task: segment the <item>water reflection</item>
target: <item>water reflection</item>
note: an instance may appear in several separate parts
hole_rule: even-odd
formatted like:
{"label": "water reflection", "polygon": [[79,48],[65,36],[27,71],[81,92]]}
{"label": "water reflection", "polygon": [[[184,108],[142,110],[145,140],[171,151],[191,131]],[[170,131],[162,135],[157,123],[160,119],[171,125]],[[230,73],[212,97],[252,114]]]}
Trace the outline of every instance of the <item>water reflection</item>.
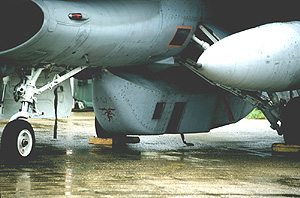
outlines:
{"label": "water reflection", "polygon": [[[72,191],[72,164],[70,160],[70,158],[66,158],[67,160],[66,159],[66,164],[65,181],[65,195],[69,196],[69,195],[73,194],[71,193]],[[66,150],[66,155],[69,156],[73,154],[73,151],[71,150]]]}
{"label": "water reflection", "polygon": [[26,172],[22,172],[17,176],[16,189],[16,196],[19,197],[28,197],[30,196],[31,188],[31,176],[30,172],[24,171]]}
{"label": "water reflection", "polygon": [[[202,191],[207,191],[209,195],[213,195],[215,188],[222,192],[224,184],[227,189],[238,189],[230,186],[230,182],[237,185],[244,182],[255,190],[262,183],[269,186],[270,192],[288,191],[296,193],[291,184],[287,182],[284,189],[277,185],[278,177],[276,173],[279,167],[292,167],[285,170],[288,181],[297,181],[290,179],[288,175],[294,175],[293,171],[300,169],[299,161],[276,160],[276,158],[250,155],[246,152],[241,152],[241,148],[230,149],[216,144],[217,149],[210,145],[200,144],[192,148],[174,144],[165,145],[165,141],[157,141],[154,145],[152,140],[136,145],[113,146],[109,145],[89,145],[85,142],[68,146],[55,142],[51,142],[47,145],[42,147],[38,144],[38,152],[32,161],[27,164],[14,166],[4,165],[0,160],[0,192],[3,197],[42,197],[48,195],[55,197],[111,197],[124,195],[128,197],[174,197],[178,194],[182,196],[201,195]],[[260,170],[265,174],[259,174]],[[245,188],[241,184],[239,188]],[[265,178],[272,178],[272,181]]]}
{"label": "water reflection", "polygon": [[65,195],[71,195],[72,185],[72,170],[71,168],[67,168],[66,170],[65,179],[66,185],[65,183],[65,188],[66,192],[65,190]]}

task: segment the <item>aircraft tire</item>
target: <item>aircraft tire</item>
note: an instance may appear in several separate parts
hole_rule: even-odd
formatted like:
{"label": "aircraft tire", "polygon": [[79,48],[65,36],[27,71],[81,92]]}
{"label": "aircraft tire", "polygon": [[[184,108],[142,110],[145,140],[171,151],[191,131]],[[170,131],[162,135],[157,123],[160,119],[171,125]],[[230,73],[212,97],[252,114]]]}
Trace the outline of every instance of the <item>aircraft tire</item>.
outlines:
{"label": "aircraft tire", "polygon": [[291,99],[283,110],[281,116],[282,126],[281,128],[284,135],[284,139],[286,144],[293,144],[300,145],[300,122],[298,114],[300,109],[300,97],[296,97],[296,98]]}
{"label": "aircraft tire", "polygon": [[23,120],[15,120],[10,122],[5,126],[5,127],[2,134],[1,141],[1,147],[3,155],[6,160],[13,161],[22,162],[28,160],[32,153],[34,149],[35,143],[35,137],[34,132],[32,127],[27,121]]}

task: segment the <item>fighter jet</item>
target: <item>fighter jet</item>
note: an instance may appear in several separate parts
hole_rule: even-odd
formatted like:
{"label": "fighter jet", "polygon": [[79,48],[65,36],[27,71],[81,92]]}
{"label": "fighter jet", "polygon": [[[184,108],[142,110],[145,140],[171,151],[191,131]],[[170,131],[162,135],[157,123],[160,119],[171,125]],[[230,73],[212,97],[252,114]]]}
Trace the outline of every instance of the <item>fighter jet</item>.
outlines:
{"label": "fighter jet", "polygon": [[0,38],[0,54],[1,100],[0,115],[1,119],[10,119],[2,132],[1,147],[6,156],[19,160],[26,160],[30,158],[35,144],[34,130],[30,124],[30,118],[68,117],[72,109],[72,94],[69,78],[93,79],[93,108],[95,112],[95,129],[98,137],[123,139],[128,135],[145,135],[180,134],[185,144],[184,134],[208,132],[212,129],[239,121],[255,108],[262,110],[274,130],[284,137],[286,143],[300,144],[300,136],[295,129],[298,119],[295,115],[300,107],[299,95],[300,81],[300,17],[295,1],[245,1],[229,0],[225,1],[211,0],[50,0],[2,0],[0,8],[1,25]]}

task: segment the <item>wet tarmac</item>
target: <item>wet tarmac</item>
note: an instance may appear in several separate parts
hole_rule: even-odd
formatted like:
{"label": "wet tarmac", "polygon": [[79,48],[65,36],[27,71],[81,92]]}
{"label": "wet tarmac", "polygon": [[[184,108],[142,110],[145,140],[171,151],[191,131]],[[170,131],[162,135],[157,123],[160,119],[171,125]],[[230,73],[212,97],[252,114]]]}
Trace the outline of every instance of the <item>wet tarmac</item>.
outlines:
{"label": "wet tarmac", "polygon": [[[186,135],[186,141],[194,144],[196,146],[189,147],[183,144],[179,135],[147,136],[141,137],[140,144],[131,144],[121,147],[104,146],[88,144],[89,137],[95,136],[94,127],[94,114],[90,112],[73,112],[71,118],[60,119],[58,124],[59,128],[57,140],[53,140],[53,119],[34,119],[30,121],[35,129],[36,137],[36,148],[34,156],[30,162],[20,165],[7,164],[0,158],[0,198],[11,197],[172,197],[300,197],[300,159],[296,156],[285,156],[271,154],[271,144],[283,142],[282,138],[269,128],[268,122],[264,120],[243,120],[236,124],[213,130],[211,133]],[[5,121],[1,121],[1,126],[4,127]],[[5,153],[0,153],[2,157]]]}

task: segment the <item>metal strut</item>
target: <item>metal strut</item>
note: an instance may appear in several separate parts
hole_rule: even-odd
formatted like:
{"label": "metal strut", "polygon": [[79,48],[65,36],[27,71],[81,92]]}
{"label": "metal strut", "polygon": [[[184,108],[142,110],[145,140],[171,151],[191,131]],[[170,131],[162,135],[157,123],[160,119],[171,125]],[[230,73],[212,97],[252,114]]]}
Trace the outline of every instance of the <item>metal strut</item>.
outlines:
{"label": "metal strut", "polygon": [[15,89],[14,95],[16,102],[20,101],[22,105],[20,111],[12,116],[10,119],[10,122],[19,118],[26,118],[26,119],[43,115],[43,113],[38,111],[37,104],[37,98],[33,96],[38,95],[49,89],[50,90],[52,89],[60,83],[66,80],[85,69],[88,66],[83,66],[81,67],[77,67],[67,72],[63,75],[56,74],[53,80],[47,84],[40,88],[36,88],[36,83],[39,77],[43,70],[47,69],[49,67],[33,68],[31,70],[31,74],[26,76],[22,79],[22,81],[19,86]]}
{"label": "metal strut", "polygon": [[2,95],[0,103],[0,114],[3,114],[4,112],[4,102],[6,91],[7,85],[10,79],[10,77],[8,76],[4,77],[3,76],[2,82],[3,80],[3,88]]}

